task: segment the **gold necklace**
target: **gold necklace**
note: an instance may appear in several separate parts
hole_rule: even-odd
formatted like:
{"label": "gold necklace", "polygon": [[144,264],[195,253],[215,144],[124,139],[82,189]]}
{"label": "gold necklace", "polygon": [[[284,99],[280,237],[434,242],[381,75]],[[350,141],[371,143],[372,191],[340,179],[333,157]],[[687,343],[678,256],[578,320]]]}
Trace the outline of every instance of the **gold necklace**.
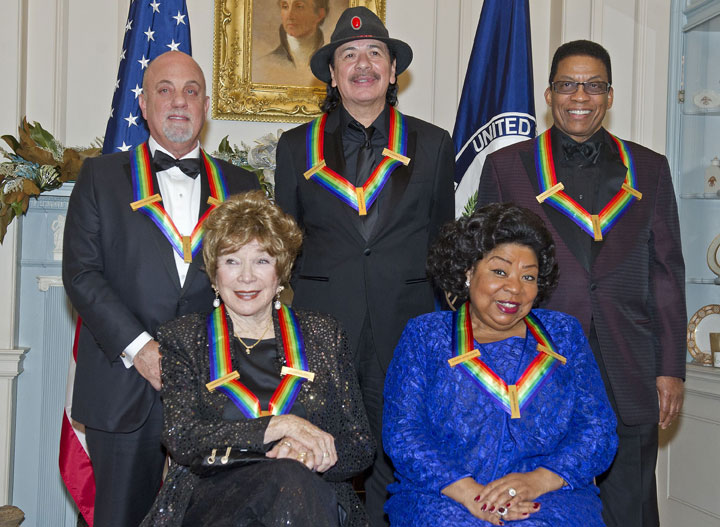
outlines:
{"label": "gold necklace", "polygon": [[235,334],[236,337],[245,348],[245,352],[248,356],[252,349],[258,345],[262,340],[265,335],[270,328],[273,323],[269,323],[266,327],[261,336],[257,340],[254,344],[250,345],[250,346],[246,344],[242,338],[236,333]]}

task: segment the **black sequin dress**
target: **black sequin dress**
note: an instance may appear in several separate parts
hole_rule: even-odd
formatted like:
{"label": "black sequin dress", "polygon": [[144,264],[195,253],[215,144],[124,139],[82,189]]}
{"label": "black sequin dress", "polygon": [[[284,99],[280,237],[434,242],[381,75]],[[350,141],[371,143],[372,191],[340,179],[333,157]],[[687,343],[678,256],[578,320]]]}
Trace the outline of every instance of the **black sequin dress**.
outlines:
{"label": "black sequin dress", "polygon": [[[264,432],[271,417],[248,419],[232,409],[226,396],[217,391],[211,393],[204,386],[210,379],[206,315],[198,314],[181,317],[161,327],[157,334],[162,354],[162,366],[164,418],[164,441],[174,461],[152,509],[143,522],[142,526],[181,526],[186,514],[205,514],[212,508],[222,511],[213,519],[214,525],[268,525],[305,526],[296,518],[317,513],[316,507],[325,507],[335,499],[347,513],[347,525],[351,527],[368,525],[364,510],[348,480],[371,464],[375,447],[368,425],[344,333],[334,318],[316,313],[295,311],[303,335],[310,370],[315,373],[315,381],[304,383],[292,411],[334,436],[339,462],[323,474],[296,474],[299,463],[288,461],[277,463],[283,478],[299,476],[298,483],[272,481],[267,472],[276,461],[248,467],[209,478],[199,478],[188,469],[192,461],[216,448],[231,446],[265,453],[271,446],[263,443]],[[267,369],[270,356],[278,378],[285,359],[280,338],[275,341],[261,342],[257,360],[247,362],[242,348],[234,338],[232,367],[239,367],[243,380],[243,361],[246,369]],[[309,487],[332,490],[329,502],[308,499]],[[266,371],[267,377],[256,386],[262,404],[263,388],[272,374]],[[272,519],[260,522],[253,515],[266,513]],[[280,335],[277,316],[273,311],[275,335]],[[288,509],[298,512],[297,516],[285,514]],[[281,502],[288,506],[280,508],[272,505]],[[202,502],[214,505],[202,510]],[[253,503],[244,508],[242,500]]]}

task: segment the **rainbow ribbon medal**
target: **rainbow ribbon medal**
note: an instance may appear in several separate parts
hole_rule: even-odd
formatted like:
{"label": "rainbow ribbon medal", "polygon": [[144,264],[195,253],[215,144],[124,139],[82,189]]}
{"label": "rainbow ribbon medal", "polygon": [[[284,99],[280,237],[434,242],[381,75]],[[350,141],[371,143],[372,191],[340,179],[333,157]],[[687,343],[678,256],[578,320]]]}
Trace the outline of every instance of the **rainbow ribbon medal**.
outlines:
{"label": "rainbow ribbon medal", "polygon": [[309,124],[306,137],[307,163],[307,170],[304,174],[305,178],[316,182],[358,212],[360,216],[366,215],[368,210],[376,200],[394,170],[402,164],[407,166],[411,160],[407,156],[407,126],[405,117],[391,106],[388,145],[383,151],[383,158],[371,175],[362,187],[355,187],[349,181],[327,166],[324,157],[324,133],[327,117],[326,113]]}
{"label": "rainbow ribbon medal", "polygon": [[221,169],[217,161],[209,156],[201,149],[201,155],[207,174],[211,195],[207,200],[210,206],[198,221],[190,236],[182,236],[170,217],[160,203],[161,199],[160,194],[154,193],[151,164],[151,157],[147,142],[140,145],[132,151],[130,156],[131,174],[134,201],[130,204],[133,211],[139,210],[152,220],[170,243],[174,250],[183,258],[186,263],[190,263],[202,246],[202,241],[205,229],[203,225],[206,218],[214,208],[225,200],[227,193],[226,186]]}
{"label": "rainbow ribbon medal", "polygon": [[[487,393],[498,407],[511,415],[513,419],[518,418],[528,405],[561,362],[566,364],[566,359],[557,353],[556,349],[546,330],[534,314],[530,313],[524,319],[526,326],[538,343],[538,354],[528,366],[515,384],[509,385],[478,357],[462,361],[457,363],[461,368],[478,387]],[[468,302],[466,302],[454,315],[453,345],[455,358],[473,352],[474,343]]]}
{"label": "rainbow ribbon medal", "polygon": [[629,149],[624,141],[610,134],[618,148],[621,159],[627,170],[625,180],[621,188],[606,206],[596,215],[592,215],[583,207],[565,193],[563,184],[557,181],[552,153],[550,128],[537,138],[535,153],[536,169],[541,192],[536,198],[540,204],[545,202],[569,218],[596,241],[602,241],[603,237],[626,211],[633,201],[642,199],[642,194],[636,188],[637,180],[634,162]]}
{"label": "rainbow ribbon medal", "polygon": [[303,337],[295,314],[291,308],[282,305],[278,313],[279,323],[285,355],[286,366],[282,370],[283,377],[270,399],[268,411],[262,411],[257,396],[241,382],[237,371],[231,371],[232,367],[230,337],[224,304],[217,308],[208,316],[207,325],[209,349],[210,381],[206,386],[210,392],[216,389],[226,395],[241,411],[249,419],[270,415],[288,414],[298,395],[303,382],[314,379],[314,374],[309,372]]}

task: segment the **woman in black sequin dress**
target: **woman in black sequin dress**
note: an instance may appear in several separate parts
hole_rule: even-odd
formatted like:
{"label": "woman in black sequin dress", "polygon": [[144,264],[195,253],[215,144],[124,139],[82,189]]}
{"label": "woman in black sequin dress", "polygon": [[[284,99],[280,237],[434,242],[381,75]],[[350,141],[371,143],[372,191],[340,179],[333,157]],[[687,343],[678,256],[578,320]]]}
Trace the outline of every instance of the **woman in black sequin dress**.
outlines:
{"label": "woman in black sequin dress", "polygon": [[[333,317],[316,313],[290,310],[276,299],[282,284],[289,281],[291,267],[301,244],[301,232],[292,219],[257,191],[230,197],[206,219],[203,252],[207,272],[219,298],[214,312],[180,317],[157,330],[162,356],[164,439],[173,461],[155,505],[142,524],[146,526],[201,525],[228,526],[367,526],[364,510],[348,480],[371,464],[375,447],[369,430],[344,332]],[[218,460],[229,449],[263,454],[267,461],[219,471],[202,477],[195,465],[216,450]],[[216,380],[212,391],[205,385]]]}

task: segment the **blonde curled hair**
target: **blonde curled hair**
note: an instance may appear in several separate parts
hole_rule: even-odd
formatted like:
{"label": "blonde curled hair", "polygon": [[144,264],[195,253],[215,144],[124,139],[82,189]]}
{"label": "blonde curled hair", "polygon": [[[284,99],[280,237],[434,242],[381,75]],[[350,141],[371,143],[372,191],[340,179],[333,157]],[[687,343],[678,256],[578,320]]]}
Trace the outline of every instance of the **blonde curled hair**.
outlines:
{"label": "blonde curled hair", "polygon": [[276,271],[281,284],[289,283],[292,266],[302,244],[302,234],[294,219],[267,198],[263,191],[257,190],[238,194],[229,197],[209,215],[204,224],[205,228],[203,243],[203,253],[205,268],[211,282],[215,284],[218,257],[235,251],[255,239],[267,253],[276,259]]}

